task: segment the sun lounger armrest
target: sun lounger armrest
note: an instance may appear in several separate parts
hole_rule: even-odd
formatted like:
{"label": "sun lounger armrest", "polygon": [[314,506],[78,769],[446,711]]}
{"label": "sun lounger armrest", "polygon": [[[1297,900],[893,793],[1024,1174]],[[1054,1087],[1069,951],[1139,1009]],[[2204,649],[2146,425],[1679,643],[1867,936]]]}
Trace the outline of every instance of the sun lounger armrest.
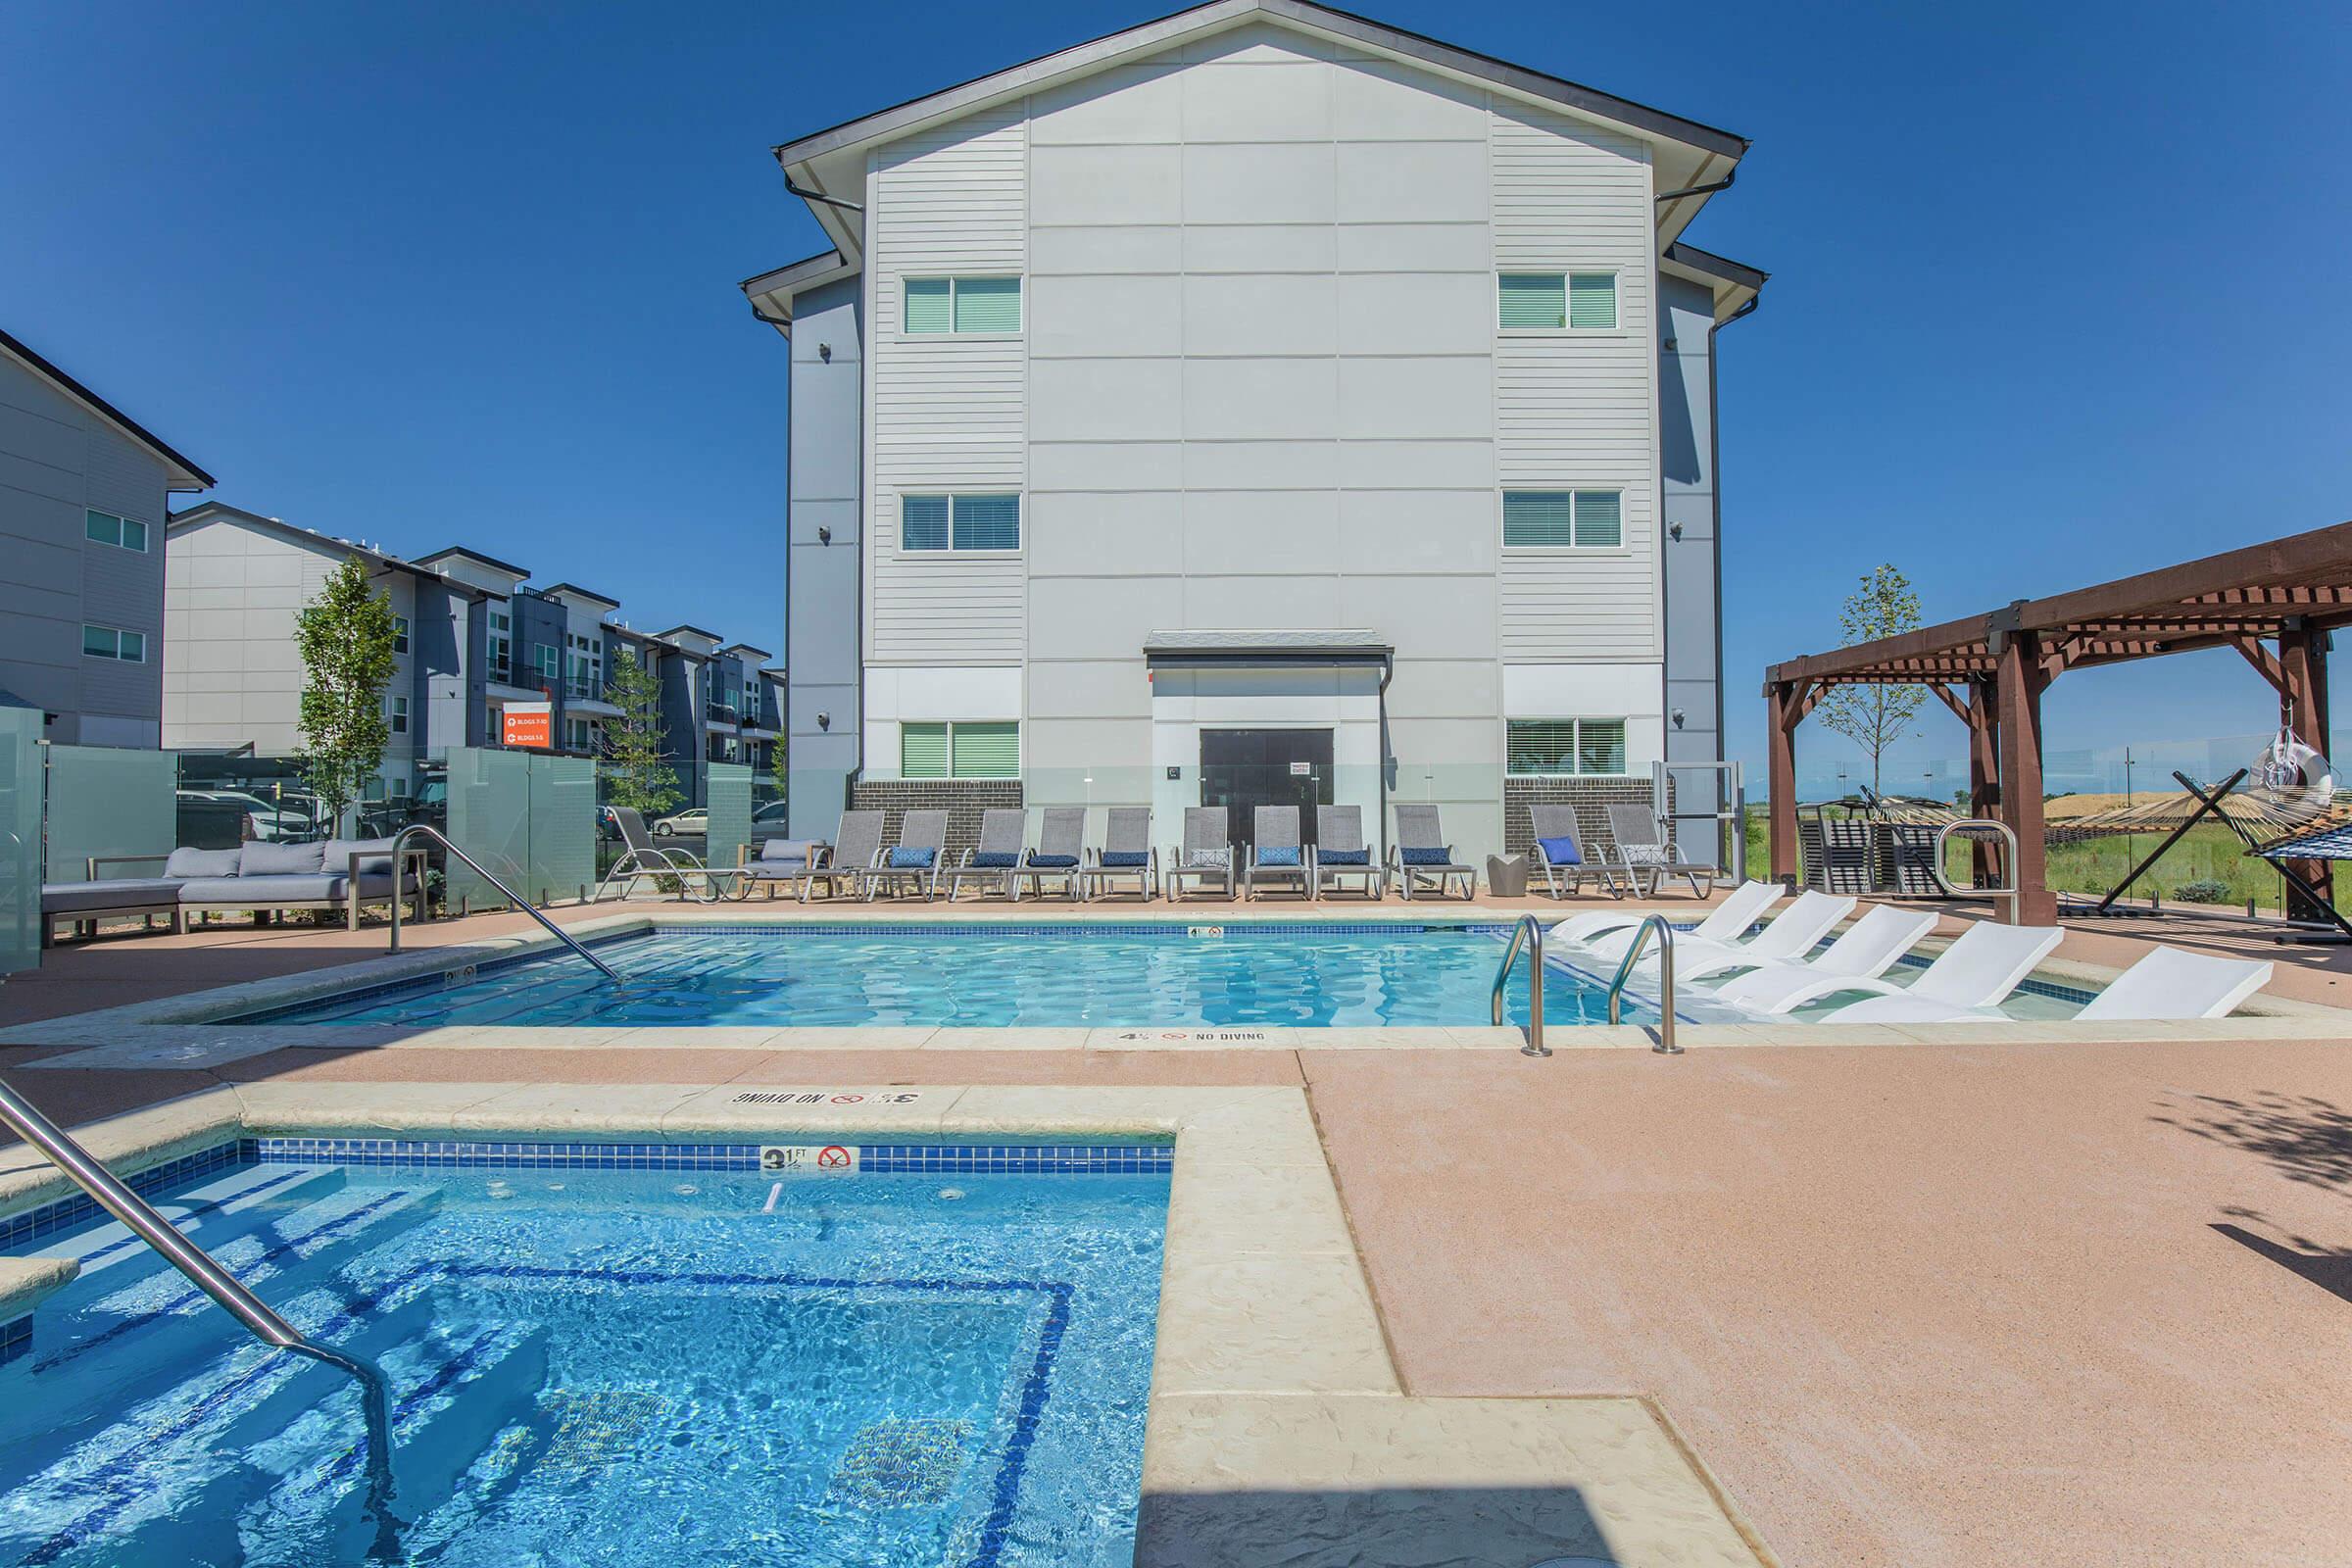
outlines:
{"label": "sun lounger armrest", "polygon": [[167,862],[171,855],[167,852],[159,854],[101,856],[87,858],[86,876],[93,881],[102,879],[99,867]]}

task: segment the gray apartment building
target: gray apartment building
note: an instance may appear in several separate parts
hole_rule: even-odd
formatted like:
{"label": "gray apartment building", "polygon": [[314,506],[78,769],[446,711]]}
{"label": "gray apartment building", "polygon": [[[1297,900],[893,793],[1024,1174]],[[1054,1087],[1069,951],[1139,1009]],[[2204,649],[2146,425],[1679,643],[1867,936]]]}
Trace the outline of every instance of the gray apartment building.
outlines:
{"label": "gray apartment building", "polygon": [[[552,750],[568,755],[601,756],[609,723],[620,715],[606,687],[624,649],[653,670],[663,691],[664,748],[691,805],[704,802],[709,761],[735,760],[771,772],[781,726],[783,673],[744,660],[745,644],[721,648],[716,634],[644,633],[619,622],[620,600],[571,582],[530,587],[529,569],[468,547],[450,547],[413,558],[390,555],[373,542],[332,536],[219,503],[206,503],[171,516],[163,631],[163,744],[176,749],[284,756],[299,750],[299,698],[304,676],[293,645],[294,617],[343,561],[361,559],[391,600],[399,636],[385,709],[392,738],[382,772],[386,795],[411,795],[452,746],[502,746],[510,704],[549,705]],[[720,679],[734,695],[722,704],[706,700]]]}
{"label": "gray apartment building", "polygon": [[829,245],[741,286],[790,349],[788,658],[792,831],[825,835],[846,797],[886,805],[916,788],[1044,805],[1151,805],[1168,842],[1184,806],[1225,803],[1245,835],[1252,804],[1354,803],[1381,835],[1394,800],[1437,802],[1462,856],[1522,844],[1532,801],[1649,800],[1651,764],[1715,762],[1722,737],[1714,404],[1716,331],[1753,309],[1766,275],[1681,238],[1748,149],[1742,137],[1604,92],[1298,0],[1219,0],[805,136],[774,151]]}
{"label": "gray apartment building", "polygon": [[162,639],[165,627],[165,529],[171,494],[202,491],[215,483],[209,474],[26,345],[0,330],[0,703],[41,710],[45,739],[66,744],[152,748],[158,745],[163,708]]}

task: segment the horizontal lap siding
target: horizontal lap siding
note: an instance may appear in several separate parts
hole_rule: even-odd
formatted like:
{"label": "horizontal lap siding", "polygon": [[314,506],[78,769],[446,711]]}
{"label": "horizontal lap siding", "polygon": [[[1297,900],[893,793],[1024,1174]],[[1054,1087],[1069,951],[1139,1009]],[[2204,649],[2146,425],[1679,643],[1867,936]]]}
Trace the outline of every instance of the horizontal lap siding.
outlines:
{"label": "horizontal lap siding", "polygon": [[907,492],[1020,492],[1025,489],[1025,339],[901,334],[905,277],[1024,273],[1026,267],[1026,124],[1016,109],[984,115],[894,144],[876,153],[868,182],[874,221],[870,522],[867,537],[870,594],[866,656],[872,663],[1015,662],[1022,657],[1026,593],[1021,557],[933,552],[910,557],[900,554],[899,498]]}
{"label": "horizontal lap siding", "polygon": [[1490,115],[1490,160],[1497,270],[1616,271],[1618,329],[1554,336],[1496,335],[1494,407],[1497,478],[1503,488],[1622,490],[1624,546],[1620,552],[1508,552],[1500,569],[1501,646],[1506,661],[1620,660],[1657,657],[1660,645],[1656,479],[1651,400],[1650,191],[1643,146],[1553,115],[1497,105]]}

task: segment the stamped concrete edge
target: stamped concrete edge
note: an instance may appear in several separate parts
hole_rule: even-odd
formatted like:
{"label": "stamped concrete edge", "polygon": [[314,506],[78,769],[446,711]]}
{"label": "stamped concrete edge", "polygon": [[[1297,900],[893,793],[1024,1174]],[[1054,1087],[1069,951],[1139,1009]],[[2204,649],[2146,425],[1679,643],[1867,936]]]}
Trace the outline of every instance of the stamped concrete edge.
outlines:
{"label": "stamped concrete edge", "polygon": [[[1179,1518],[1216,1509],[1219,1562],[1254,1536],[1263,1561],[1304,1562],[1279,1536],[1298,1525],[1278,1505],[1258,1514],[1251,1498],[1288,1495],[1233,1474],[1223,1440],[1200,1441],[1203,1415],[1250,1426],[1270,1457],[1312,1451],[1330,1477],[1344,1478],[1348,1507],[1412,1519],[1412,1533],[1490,1530],[1480,1513],[1449,1522],[1429,1495],[1446,1465],[1490,1463],[1514,1473],[1529,1470],[1532,1447],[1574,1456],[1581,1469],[1545,1483],[1592,1498],[1595,1516],[1621,1521],[1611,1548],[1620,1563],[1749,1568],[1774,1561],[1653,1402],[1639,1396],[1529,1400],[1421,1396],[1404,1393],[1304,1090],[1287,1087],[945,1088],[916,1090],[912,1102],[797,1107],[742,1099],[737,1085],[349,1084],[301,1082],[225,1086],[86,1125],[75,1136],[124,1174],[237,1137],[346,1132],[441,1136],[494,1132],[687,1142],[721,1134],[1173,1137],[1175,1152],[1147,1432],[1138,1563],[1159,1568],[1196,1561]],[[0,1216],[67,1195],[67,1179],[20,1146],[0,1172]],[[54,1266],[0,1272],[0,1311],[17,1316],[73,1276]],[[1594,1424],[1624,1423],[1613,1407],[1641,1407],[1654,1423],[1657,1445],[1594,1440]],[[1421,1560],[1382,1525],[1346,1561],[1386,1563],[1383,1541]],[[1538,1556],[1587,1545],[1581,1536],[1544,1540]]]}

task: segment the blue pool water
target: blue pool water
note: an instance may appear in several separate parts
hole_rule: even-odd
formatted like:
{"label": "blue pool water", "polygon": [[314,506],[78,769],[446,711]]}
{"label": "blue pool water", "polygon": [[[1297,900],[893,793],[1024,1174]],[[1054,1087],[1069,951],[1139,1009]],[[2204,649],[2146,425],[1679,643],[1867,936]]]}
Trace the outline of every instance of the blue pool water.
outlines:
{"label": "blue pool water", "polygon": [[[1166,1174],[1033,1175],[965,1172],[803,1177],[777,1183],[755,1170],[430,1167],[397,1156],[377,1166],[245,1162],[180,1188],[166,1210],[307,1334],[380,1363],[393,1386],[401,1562],[466,1568],[590,1564],[623,1568],[740,1568],[768,1563],[981,1568],[1126,1564],[1131,1558],[1167,1194]],[[341,1375],[260,1346],[117,1227],[89,1226],[45,1248],[88,1256],[83,1277],[36,1309],[33,1339],[0,1369],[0,1562],[79,1568],[361,1563],[368,1549],[357,1401]]]}
{"label": "blue pool water", "polygon": [[[1152,1027],[1340,1026],[1481,1026],[1491,1023],[1491,989],[1507,932],[1493,926],[1331,926],[1223,925],[1220,935],[1192,935],[1178,925],[887,928],[705,927],[617,940],[598,948],[625,981],[614,989],[569,954],[484,968],[471,978],[393,988],[268,1013],[270,1022],[445,1025],[920,1025]],[[1545,1008],[1550,1026],[1605,1021],[1604,983],[1554,962],[1546,972]],[[1525,1022],[1528,987],[1523,967],[1509,988],[1510,1017]],[[1627,1021],[1654,1020],[1654,1011],[1629,1004]]]}

